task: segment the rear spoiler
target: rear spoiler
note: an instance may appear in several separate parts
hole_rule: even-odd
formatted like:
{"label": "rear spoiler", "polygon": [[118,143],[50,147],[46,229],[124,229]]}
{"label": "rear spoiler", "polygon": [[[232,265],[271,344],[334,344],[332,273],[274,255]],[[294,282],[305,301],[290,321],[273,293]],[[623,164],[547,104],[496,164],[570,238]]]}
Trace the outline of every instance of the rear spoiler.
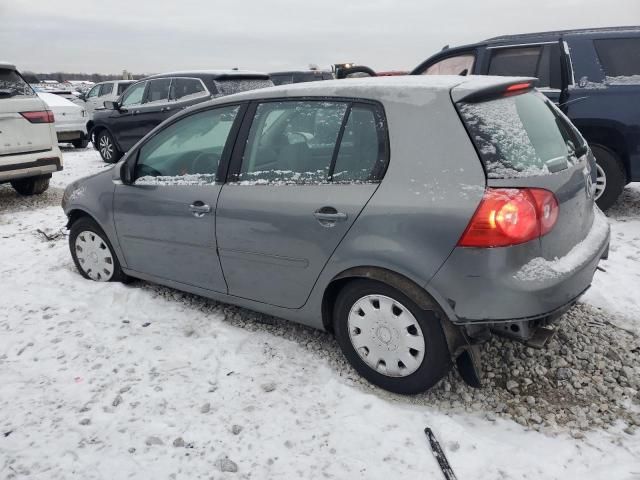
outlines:
{"label": "rear spoiler", "polygon": [[[485,82],[471,81],[463,82],[452,89],[451,94],[452,100],[456,103],[462,102],[467,103],[476,103],[498,98],[529,92],[538,85],[538,79],[530,77],[505,77],[501,78],[495,77],[487,77]],[[479,77],[468,77],[477,79]]]}

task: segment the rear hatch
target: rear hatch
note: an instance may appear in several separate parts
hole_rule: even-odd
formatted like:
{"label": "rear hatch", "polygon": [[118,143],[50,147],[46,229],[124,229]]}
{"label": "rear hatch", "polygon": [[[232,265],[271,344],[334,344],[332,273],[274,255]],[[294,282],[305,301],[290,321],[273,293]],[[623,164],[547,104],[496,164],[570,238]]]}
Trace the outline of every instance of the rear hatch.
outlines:
{"label": "rear hatch", "polygon": [[538,188],[549,190],[555,195],[559,206],[558,219],[553,229],[539,239],[542,256],[549,260],[566,255],[572,248],[586,237],[594,221],[594,202],[595,162],[585,141],[568,119],[542,94],[532,89],[532,80],[516,83],[512,79],[510,83],[491,88],[485,93],[452,92],[452,96],[483,163],[489,187]]}
{"label": "rear hatch", "polygon": [[45,105],[33,90],[14,69],[0,68],[0,156],[48,150],[52,148],[52,139],[50,123],[32,123],[24,117],[21,113],[47,110]]}

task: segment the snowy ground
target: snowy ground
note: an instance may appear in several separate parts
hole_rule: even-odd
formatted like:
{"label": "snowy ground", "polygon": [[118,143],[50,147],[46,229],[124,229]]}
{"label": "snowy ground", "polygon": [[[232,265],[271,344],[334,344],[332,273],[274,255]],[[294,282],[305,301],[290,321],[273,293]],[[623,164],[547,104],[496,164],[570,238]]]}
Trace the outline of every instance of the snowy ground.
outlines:
{"label": "snowy ground", "polygon": [[[599,428],[591,418],[579,432],[543,424],[526,427],[494,414],[488,394],[506,398],[512,394],[494,382],[487,389],[472,391],[453,374],[432,394],[415,397],[396,397],[364,384],[344,362],[331,336],[254,313],[140,281],[130,285],[93,283],[83,279],[74,269],[64,236],[48,242],[38,229],[53,235],[66,223],[59,205],[63,187],[75,178],[106,168],[94,150],[64,150],[66,170],[53,176],[52,189],[38,198],[20,198],[8,186],[0,186],[0,412],[0,478],[60,479],[361,478],[442,478],[422,431],[428,425],[437,434],[459,479],[640,479],[640,431],[612,414],[608,428]],[[581,328],[576,322],[586,322],[591,326],[580,331],[583,339],[599,328],[617,342],[637,364],[640,353],[636,336],[608,323],[640,333],[640,187],[627,188],[622,202],[611,213],[613,240],[610,255],[581,306],[572,313],[565,328]],[[631,380],[615,383],[623,400],[610,406],[637,414]],[[497,342],[487,350],[508,351],[551,362],[550,356]],[[490,361],[497,376],[504,379],[518,375],[500,360]],[[233,466],[226,457],[237,465],[237,473],[220,471]],[[571,355],[571,335],[565,337]]]}

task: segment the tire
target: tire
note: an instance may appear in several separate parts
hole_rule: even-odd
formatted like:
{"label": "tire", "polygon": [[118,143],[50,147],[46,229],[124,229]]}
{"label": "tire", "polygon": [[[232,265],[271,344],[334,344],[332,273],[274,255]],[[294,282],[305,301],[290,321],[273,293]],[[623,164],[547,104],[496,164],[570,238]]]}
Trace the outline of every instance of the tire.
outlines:
{"label": "tire", "polygon": [[89,141],[88,137],[84,137],[80,139],[73,140],[72,143],[74,147],[79,149],[83,149],[87,148]]}
{"label": "tire", "polygon": [[[444,318],[440,310],[422,310],[408,297],[394,288],[376,281],[360,279],[349,282],[341,291],[334,306],[333,319],[336,339],[349,363],[369,382],[391,392],[402,394],[414,394],[426,391],[436,384],[452,367],[446,340],[439,318]],[[384,318],[380,313],[390,312]],[[363,306],[370,312],[364,313]],[[374,307],[378,298],[378,308]]]}
{"label": "tire", "polygon": [[[73,223],[70,229],[69,242],[70,252],[76,267],[83,277],[90,280],[106,282],[110,281],[128,283],[129,277],[122,271],[119,261],[107,236],[94,220],[88,217],[82,217]],[[104,251],[104,257],[99,253]],[[97,254],[92,259],[92,253]]]}
{"label": "tire", "polygon": [[118,149],[110,133],[105,129],[98,132],[95,136],[97,141],[98,150],[102,158],[105,163],[115,163],[121,158],[122,154]]}
{"label": "tire", "polygon": [[49,188],[50,175],[43,175],[37,176],[10,181],[12,186],[19,194],[27,196],[41,194]]}
{"label": "tire", "polygon": [[[602,145],[590,145],[598,166],[598,181],[596,187],[596,203],[602,211],[606,210],[614,204],[622,192],[627,182],[625,169],[619,157],[612,151]],[[599,191],[602,187],[603,180],[604,182],[604,190],[600,193]]]}

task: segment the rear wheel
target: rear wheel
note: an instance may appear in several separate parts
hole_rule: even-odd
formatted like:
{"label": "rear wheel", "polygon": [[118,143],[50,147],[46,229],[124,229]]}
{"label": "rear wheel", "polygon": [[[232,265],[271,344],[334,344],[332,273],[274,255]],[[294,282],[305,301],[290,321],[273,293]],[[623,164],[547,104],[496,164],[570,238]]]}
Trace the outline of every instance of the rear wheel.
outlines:
{"label": "rear wheel", "polygon": [[106,130],[102,130],[95,135],[98,146],[98,150],[104,162],[109,163],[115,163],[121,158],[122,154],[118,149],[110,133]]}
{"label": "rear wheel", "polygon": [[43,175],[37,176],[10,181],[12,186],[19,194],[29,196],[43,193],[48,189],[50,180],[50,175]]}
{"label": "rear wheel", "polygon": [[354,368],[370,382],[382,388],[396,393],[411,394],[425,391],[435,385],[452,367],[445,336],[439,318],[442,314],[435,310],[422,310],[409,298],[399,291],[385,284],[369,280],[354,280],[346,285],[339,295],[334,308],[334,329],[337,341],[346,357]]}
{"label": "rear wheel", "polygon": [[121,269],[118,259],[104,231],[91,219],[83,216],[72,224],[69,237],[69,246],[74,263],[83,277],[91,280],[103,282],[114,281],[127,282],[129,278]]}
{"label": "rear wheel", "polygon": [[622,192],[626,183],[626,175],[624,167],[618,156],[612,151],[605,147],[595,144],[590,146],[597,162],[597,176],[595,198],[596,202],[600,209],[605,210],[613,205]]}

